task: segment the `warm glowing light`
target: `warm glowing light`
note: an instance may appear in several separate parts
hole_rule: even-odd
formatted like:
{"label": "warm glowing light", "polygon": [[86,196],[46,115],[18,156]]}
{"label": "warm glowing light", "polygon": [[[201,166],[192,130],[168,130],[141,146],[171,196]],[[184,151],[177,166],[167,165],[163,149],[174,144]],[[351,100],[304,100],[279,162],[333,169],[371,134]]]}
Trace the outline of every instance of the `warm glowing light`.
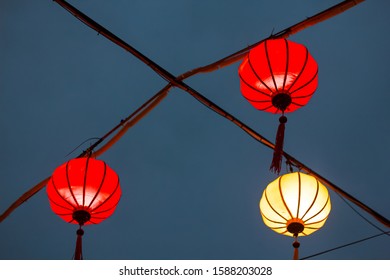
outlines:
{"label": "warm glowing light", "polygon": [[261,214],[264,222],[270,228],[278,233],[290,236],[294,236],[294,234],[306,236],[316,231],[324,225],[331,210],[331,204],[328,191],[325,186],[318,181],[315,177],[298,172],[282,175],[268,185],[264,191],[259,205]]}
{"label": "warm glowing light", "polygon": [[112,215],[121,197],[121,192],[118,175],[103,161],[90,158],[78,158],[69,161],[58,167],[54,172],[47,186],[47,192],[52,210],[55,213],[67,222],[78,224],[97,224]]}
{"label": "warm glowing light", "polygon": [[307,104],[316,90],[318,83],[318,67],[316,62],[310,54],[305,46],[285,39],[269,39],[254,47],[243,60],[238,70],[240,79],[240,88],[243,95],[256,109],[278,114],[283,112],[286,113],[292,112]]}

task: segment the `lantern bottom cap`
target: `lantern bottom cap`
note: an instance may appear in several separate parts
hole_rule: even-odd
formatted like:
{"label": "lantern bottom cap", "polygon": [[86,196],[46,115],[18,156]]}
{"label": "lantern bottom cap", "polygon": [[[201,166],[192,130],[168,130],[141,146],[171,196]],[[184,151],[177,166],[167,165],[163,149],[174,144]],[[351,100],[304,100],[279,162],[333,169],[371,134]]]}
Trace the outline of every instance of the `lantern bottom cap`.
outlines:
{"label": "lantern bottom cap", "polygon": [[287,109],[287,107],[292,103],[292,99],[291,96],[287,93],[286,93],[280,92],[282,93],[278,93],[272,97],[272,105],[283,112]]}
{"label": "lantern bottom cap", "polygon": [[74,220],[75,220],[81,225],[83,225],[90,220],[91,216],[89,212],[85,210],[77,210],[75,211],[74,211],[72,216]]}
{"label": "lantern bottom cap", "polygon": [[302,220],[298,219],[291,219],[287,224],[287,231],[295,235],[297,235],[303,231],[304,229],[304,224]]}

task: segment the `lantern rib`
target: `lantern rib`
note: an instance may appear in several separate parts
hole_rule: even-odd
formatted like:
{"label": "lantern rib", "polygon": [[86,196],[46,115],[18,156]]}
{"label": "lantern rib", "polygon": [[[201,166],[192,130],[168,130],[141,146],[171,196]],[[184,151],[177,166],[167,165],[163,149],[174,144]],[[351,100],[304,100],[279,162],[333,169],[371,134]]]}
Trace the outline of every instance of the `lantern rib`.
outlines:
{"label": "lantern rib", "polygon": [[287,204],[286,203],[286,202],[283,195],[281,183],[281,180],[283,176],[280,176],[278,181],[279,191],[282,201],[289,214],[291,219],[293,219],[294,218]]}
{"label": "lantern rib", "polygon": [[[286,229],[286,228],[285,224],[284,226],[278,227],[268,227],[273,230]],[[283,234],[287,232],[287,231],[287,230],[282,233]]]}
{"label": "lantern rib", "polygon": [[304,219],[304,218],[306,215],[310,210],[313,206],[315,202],[317,199],[319,192],[319,181],[316,179],[317,186],[316,191],[316,193],[313,200],[311,204],[307,210],[301,218],[303,221]]}
{"label": "lantern rib", "polygon": [[[57,217],[58,216],[68,223],[73,223],[71,222],[75,221],[72,215],[73,214],[60,214],[56,213]],[[65,216],[70,216],[70,219],[68,220],[67,221]]]}
{"label": "lantern rib", "polygon": [[93,210],[90,210],[94,212],[108,201],[109,201],[114,194],[119,190],[120,190],[119,185],[120,187],[119,182],[119,177],[117,176],[116,175],[117,179],[117,184],[114,191],[111,193],[110,194],[106,199],[95,208],[91,209]]}
{"label": "lantern rib", "polygon": [[[256,103],[271,103],[267,100],[258,101],[252,100],[250,99],[244,96],[245,99],[251,102]],[[266,106],[267,107],[259,108],[261,107],[256,107],[256,109],[261,110],[267,110],[275,106],[271,105],[273,104]]]}
{"label": "lantern rib", "polygon": [[297,209],[296,218],[299,218],[300,205],[301,201],[301,175],[298,171],[298,187],[299,185],[298,192],[298,202]]}
{"label": "lantern rib", "polygon": [[64,206],[59,204],[53,200],[49,197],[48,198],[50,202],[51,203],[57,206],[58,207],[71,211],[75,210],[74,209],[73,205],[71,208],[68,208]]}
{"label": "lantern rib", "polygon": [[[261,79],[256,70],[255,70],[251,61],[251,57],[250,54],[252,53],[249,53],[248,56],[248,63],[251,69],[257,78],[270,92],[275,92],[270,88],[269,87],[269,86]],[[269,96],[269,94],[265,93],[264,93],[268,98]],[[241,78],[241,75],[240,76]]]}
{"label": "lantern rib", "polygon": [[77,208],[80,207],[80,206],[77,200],[71,187],[68,171],[69,160],[66,164],[66,169],[65,167],[66,172],[66,176],[68,187],[72,197],[74,200],[77,206]]}
{"label": "lantern rib", "polygon": [[[320,229],[322,227],[306,227],[305,225],[305,229],[308,229],[316,231]],[[312,231],[312,233],[313,233],[313,232]]]}
{"label": "lantern rib", "polygon": [[[75,220],[72,215],[71,213],[56,213],[56,215],[61,217],[62,219],[68,223],[72,223],[74,220],[75,222]],[[66,216],[70,216],[68,220],[64,220],[66,219]]]}
{"label": "lantern rib", "polygon": [[62,199],[68,204],[71,206],[72,210],[75,208],[74,205],[73,205],[59,193],[58,188],[57,188],[55,183],[53,177],[51,177],[51,181],[53,185],[54,189],[61,199]]}
{"label": "lantern rib", "polygon": [[[326,217],[319,221],[314,222],[310,223],[306,223],[305,221],[305,228],[306,226],[306,225],[310,225],[308,226],[312,225],[324,222],[325,221],[326,221],[329,215],[329,213]],[[322,227],[319,227],[316,229],[320,228]]]}
{"label": "lantern rib", "polygon": [[330,196],[328,195],[326,203],[324,205],[317,213],[306,220],[303,222],[307,223],[305,222],[309,221],[319,215],[325,208],[330,202]]}
{"label": "lantern rib", "polygon": [[[105,210],[101,211],[93,211],[94,216],[96,214],[101,214],[106,212],[110,212],[112,209],[116,208],[116,207],[118,203],[116,203],[116,204],[109,208]],[[104,219],[106,218],[100,217],[93,217],[96,219]]]}
{"label": "lantern rib", "polygon": [[87,157],[86,163],[84,176],[83,189],[83,195],[82,206],[85,207],[85,199],[86,185],[88,173],[89,157]]}
{"label": "lantern rib", "polygon": [[266,110],[272,108],[273,106],[274,105],[269,105],[269,106],[262,109],[262,110]]}
{"label": "lantern rib", "polygon": [[305,56],[305,60],[303,65],[298,75],[297,76],[291,84],[288,90],[287,91],[289,92],[290,96],[294,93],[293,92],[289,90],[292,88],[302,75],[302,74],[304,71],[306,67],[308,61],[309,53],[308,49],[305,47],[304,47],[306,51]]}
{"label": "lantern rib", "polygon": [[[55,213],[56,215],[61,216],[72,216],[72,213]],[[74,220],[73,218],[72,221]]]}
{"label": "lantern rib", "polygon": [[278,224],[284,225],[287,223],[285,222],[281,222],[273,220],[272,220],[269,218],[263,213],[261,213],[264,218],[270,222]]}
{"label": "lantern rib", "polygon": [[[239,74],[240,79],[249,87],[257,92],[262,94],[268,97],[269,97],[269,94],[266,93],[261,91],[257,88],[254,87],[250,84],[243,78],[241,74]],[[269,89],[267,85],[258,77],[256,72],[252,69],[256,76],[259,80],[260,81]],[[249,65],[251,65],[250,62]],[[249,63],[249,58],[248,61]]]}
{"label": "lantern rib", "polygon": [[279,216],[287,222],[288,220],[277,211],[276,211],[272,205],[269,201],[267,193],[267,188],[265,191],[265,197],[268,204],[271,209]]}
{"label": "lantern rib", "polygon": [[[275,92],[276,92],[280,92],[279,91],[274,75],[271,64],[270,57],[269,58],[267,43],[268,42],[267,39],[264,43],[264,47],[266,56],[267,62],[270,72],[275,88]],[[271,90],[271,92],[274,92],[274,91]]]}
{"label": "lantern rib", "polygon": [[290,103],[293,104],[297,106],[302,107],[305,105],[297,103],[293,101]]}
{"label": "lantern rib", "polygon": [[285,38],[283,38],[285,42],[286,48],[286,68],[284,78],[283,85],[282,89],[284,93],[285,91],[285,86],[287,78],[289,66],[289,51],[290,53],[288,42]]}
{"label": "lantern rib", "polygon": [[293,94],[298,91],[309,85],[310,83],[314,81],[314,80],[318,75],[318,67],[317,70],[314,76],[307,82],[303,85],[297,89],[293,91],[291,91],[291,94]]}
{"label": "lantern rib", "polygon": [[270,101],[268,100],[254,100],[244,96],[244,98],[250,102],[257,103],[270,103]]}
{"label": "lantern rib", "polygon": [[269,105],[269,106],[262,108],[257,108],[260,110],[267,110],[273,107],[273,105]]}
{"label": "lantern rib", "polygon": [[105,162],[103,162],[104,166],[103,177],[98,189],[90,203],[89,203],[88,207],[89,209],[97,197],[100,192],[103,185],[106,177],[107,165]]}
{"label": "lantern rib", "polygon": [[315,89],[312,93],[305,95],[292,97],[292,100],[306,98],[311,96],[315,93]]}

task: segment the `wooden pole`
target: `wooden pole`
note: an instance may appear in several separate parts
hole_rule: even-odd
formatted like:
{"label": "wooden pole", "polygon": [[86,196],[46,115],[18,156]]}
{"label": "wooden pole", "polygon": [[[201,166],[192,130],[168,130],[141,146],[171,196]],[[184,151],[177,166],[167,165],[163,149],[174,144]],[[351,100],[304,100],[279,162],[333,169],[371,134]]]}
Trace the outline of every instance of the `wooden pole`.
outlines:
{"label": "wooden pole", "polygon": [[[208,107],[234,123],[255,139],[273,150],[275,145],[255,131],[226,111],[181,81],[198,73],[210,72],[220,68],[225,67],[242,59],[250,49],[263,41],[261,41],[229,56],[209,65],[192,70],[176,77],[132,47],[121,39],[88,17],[66,2],[61,0],[53,0],[71,13],[81,21],[113,42],[131,53],[151,68],[170,83],[161,92],[166,94],[172,86],[178,87],[189,93],[195,98]],[[345,1],[301,22],[286,29],[270,37],[277,38],[287,37],[313,25],[339,14],[352,7],[364,1]],[[367,212],[387,227],[390,227],[390,221],[366,205],[344,191],[288,154],[284,152],[284,156],[291,162],[308,173],[314,176],[333,190],[352,202]],[[8,208],[0,217],[0,222],[4,220],[13,210],[44,187],[49,177],[27,192]],[[105,136],[107,136],[115,131],[119,127],[116,127]],[[115,138],[115,143],[124,134],[124,133]],[[103,141],[100,139],[96,145],[100,144]]]}

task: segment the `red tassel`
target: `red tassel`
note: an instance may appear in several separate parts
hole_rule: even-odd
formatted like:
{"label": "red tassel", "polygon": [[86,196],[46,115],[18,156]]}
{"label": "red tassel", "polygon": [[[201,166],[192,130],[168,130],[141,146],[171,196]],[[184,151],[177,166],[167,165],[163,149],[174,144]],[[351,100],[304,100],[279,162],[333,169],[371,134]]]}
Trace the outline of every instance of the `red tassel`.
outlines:
{"label": "red tassel", "polygon": [[294,250],[293,260],[297,260],[299,259],[299,255],[298,248],[300,247],[300,243],[297,241],[296,240],[293,244]]}
{"label": "red tassel", "polygon": [[272,171],[275,173],[279,174],[281,170],[282,161],[283,153],[284,136],[285,126],[286,121],[287,123],[287,119],[284,115],[279,118],[280,123],[277,132],[274,151],[273,155],[273,159],[270,168],[271,172]]}
{"label": "red tassel", "polygon": [[84,233],[84,232],[81,228],[77,230],[77,236],[75,252],[74,256],[74,260],[81,260],[83,259],[82,250],[82,237]]}

